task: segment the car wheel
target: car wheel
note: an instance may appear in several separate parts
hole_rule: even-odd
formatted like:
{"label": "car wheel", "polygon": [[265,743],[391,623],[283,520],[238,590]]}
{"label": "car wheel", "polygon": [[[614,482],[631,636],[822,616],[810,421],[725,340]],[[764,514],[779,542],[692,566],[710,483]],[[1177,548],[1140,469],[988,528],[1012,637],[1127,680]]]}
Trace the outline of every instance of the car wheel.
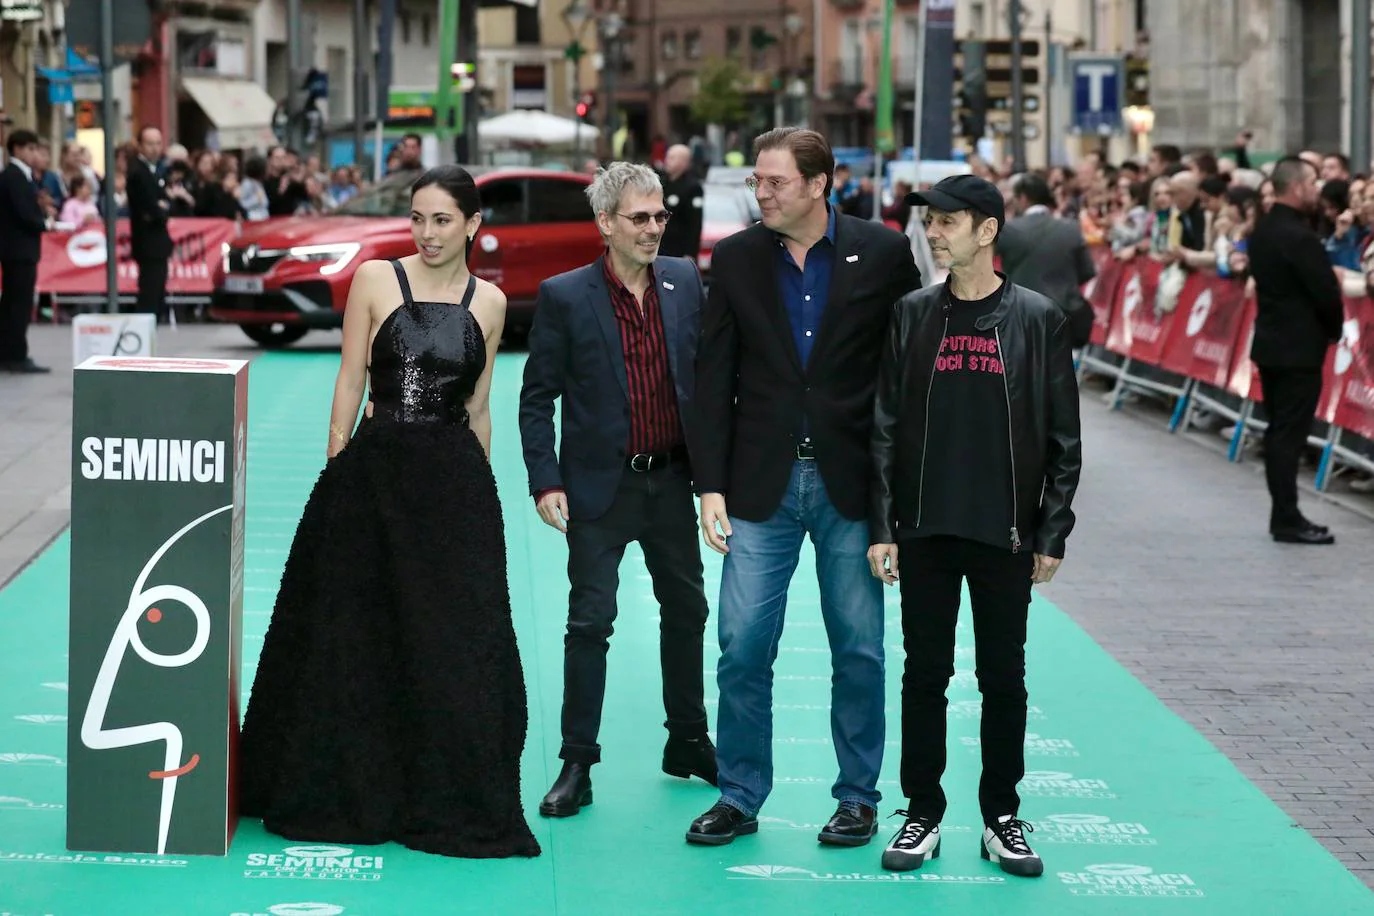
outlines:
{"label": "car wheel", "polygon": [[240,325],[243,332],[253,341],[267,348],[275,348],[288,346],[304,337],[309,329],[293,325],[275,324],[265,324],[263,325]]}

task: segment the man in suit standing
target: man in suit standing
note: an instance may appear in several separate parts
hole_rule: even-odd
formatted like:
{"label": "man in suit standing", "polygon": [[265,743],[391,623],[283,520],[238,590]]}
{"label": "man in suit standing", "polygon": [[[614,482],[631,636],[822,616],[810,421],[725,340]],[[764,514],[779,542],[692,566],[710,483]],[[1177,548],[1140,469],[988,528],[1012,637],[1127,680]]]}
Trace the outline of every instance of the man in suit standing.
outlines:
{"label": "man in suit standing", "polygon": [[138,156],[128,167],[126,189],[130,218],[132,255],[138,266],[138,287],[136,312],[156,314],[159,325],[167,322],[166,290],[168,263],[173,247],[168,228],[170,201],[166,193],[164,180],[158,173],[163,150],[163,136],[157,128],[145,127],[139,133]]}
{"label": "man in suit standing", "polygon": [[33,181],[33,162],[38,154],[38,136],[29,130],[17,130],[11,134],[6,145],[9,162],[0,175],[0,371],[23,374],[46,373],[48,369],[36,364],[28,354],[27,330],[33,310],[42,235],[47,225]]}
{"label": "man in suit standing", "polygon": [[1057,305],[1069,319],[1070,340],[1073,347],[1082,347],[1090,341],[1094,312],[1081,293],[1081,287],[1097,274],[1078,222],[1056,217],[1052,211],[1054,200],[1048,184],[1039,174],[1023,174],[1013,182],[1013,203],[1019,215],[1005,224],[995,246],[1007,279],[1013,283],[1044,295]]}
{"label": "man in suit standing", "polygon": [[690,825],[687,842],[718,846],[757,830],[757,814],[772,788],[772,666],[781,636],[787,592],[806,535],[815,543],[822,613],[832,653],[832,735],[840,771],[831,793],[839,805],[818,839],[837,846],[864,846],[876,831],[877,785],[885,741],[882,585],[869,574],[867,513],[870,442],[878,361],[893,304],[922,283],[907,236],[875,222],[841,215],[828,203],[835,166],[829,143],[814,131],[785,126],[755,139],[756,172],[747,180],[760,205],[762,222],[717,243],[697,367],[696,469],[704,540],[725,557],[718,610],[720,648],[718,746],[720,801]]}
{"label": "man in suit standing", "polygon": [[1274,191],[1274,205],[1259,221],[1248,240],[1250,268],[1256,286],[1257,306],[1251,357],[1258,369],[1268,421],[1264,442],[1266,478],[1271,497],[1270,534],[1277,542],[1318,545],[1334,543],[1334,536],[1302,515],[1298,503],[1297,476],[1301,457],[1321,397],[1323,368],[1328,348],[1341,337],[1344,312],[1340,286],[1324,247],[1307,221],[1317,205],[1316,169],[1299,158],[1280,159],[1270,176]]}
{"label": "man in suit standing", "polygon": [[683,257],[696,261],[700,253],[703,218],[704,190],[700,181],[691,169],[691,152],[687,146],[678,143],[667,150],[662,177],[665,203],[671,219],[664,229],[660,250],[661,255],[672,257]]}
{"label": "man in suit standing", "polygon": [[[543,816],[573,816],[592,801],[590,767],[600,761],[599,733],[606,680],[606,654],[616,615],[619,567],[628,543],[639,542],[660,608],[662,685],[668,735],[661,767],[670,775],[716,782],[715,750],[708,736],[703,683],[703,635],[708,613],[692,492],[687,418],[694,387],[694,366],[703,293],[696,264],[657,255],[667,219],[659,176],[647,166],[618,161],[598,173],[587,192],[607,249],[594,263],[546,280],[540,287],[520,402],[520,427],[531,492],[542,520],[567,536],[569,589],[562,719],[561,773],[539,807]],[[555,451],[554,401],[561,398],[561,442]]]}

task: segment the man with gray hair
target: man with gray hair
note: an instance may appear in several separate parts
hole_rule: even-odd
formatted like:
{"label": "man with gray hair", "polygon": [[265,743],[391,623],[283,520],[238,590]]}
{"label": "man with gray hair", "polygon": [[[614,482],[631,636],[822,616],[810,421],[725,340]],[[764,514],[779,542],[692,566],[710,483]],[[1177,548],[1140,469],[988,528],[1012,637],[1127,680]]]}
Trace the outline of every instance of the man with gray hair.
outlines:
{"label": "man with gray hair", "polygon": [[[646,165],[616,162],[597,173],[587,193],[607,250],[594,263],[543,281],[538,296],[520,402],[520,427],[531,492],[542,521],[566,536],[570,585],[562,715],[562,771],[539,807],[543,816],[570,817],[592,802],[590,767],[600,761],[599,733],[606,679],[606,654],[617,611],[619,567],[628,543],[639,542],[660,608],[663,696],[668,734],[661,768],[670,775],[717,783],[715,749],[708,736],[703,687],[703,635],[708,614],[693,497],[688,428],[703,290],[695,262],[658,256],[668,218],[659,176]],[[555,449],[554,403],[561,398],[561,436]]]}

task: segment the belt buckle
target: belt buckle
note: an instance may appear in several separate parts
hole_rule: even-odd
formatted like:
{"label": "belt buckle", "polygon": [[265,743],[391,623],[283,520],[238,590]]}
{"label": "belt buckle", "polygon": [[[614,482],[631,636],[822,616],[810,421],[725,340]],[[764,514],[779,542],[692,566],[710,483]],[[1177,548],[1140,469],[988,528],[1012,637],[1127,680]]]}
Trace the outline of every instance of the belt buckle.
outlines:
{"label": "belt buckle", "polygon": [[[641,473],[647,472],[653,470],[653,465],[654,455],[641,453],[632,456],[630,460],[630,466],[631,470]],[[643,459],[643,466],[640,466],[641,459]]]}

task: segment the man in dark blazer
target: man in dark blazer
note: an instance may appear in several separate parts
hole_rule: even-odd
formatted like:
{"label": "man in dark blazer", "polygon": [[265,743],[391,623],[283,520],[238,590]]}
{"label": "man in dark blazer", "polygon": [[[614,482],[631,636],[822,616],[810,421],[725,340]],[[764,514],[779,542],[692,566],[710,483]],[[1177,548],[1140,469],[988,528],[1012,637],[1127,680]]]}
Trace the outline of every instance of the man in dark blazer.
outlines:
{"label": "man in dark blazer", "polygon": [[[715,750],[707,734],[703,681],[703,634],[708,614],[692,490],[687,430],[703,292],[694,262],[657,256],[667,218],[659,176],[645,165],[617,162],[598,172],[587,193],[608,250],[593,263],[541,283],[520,402],[520,426],[531,491],[541,519],[567,536],[570,591],[566,638],[560,775],[540,805],[541,815],[573,816],[592,800],[590,768],[600,760],[599,734],[606,678],[606,654],[616,615],[620,563],[629,542],[639,542],[660,608],[662,685],[668,732],[661,768],[670,775],[716,782]],[[561,441],[555,446],[554,401],[561,398]]]}
{"label": "man in dark blazer", "polygon": [[1251,357],[1259,371],[1268,424],[1264,441],[1266,478],[1271,497],[1270,534],[1277,542],[1316,545],[1335,543],[1332,533],[1308,520],[1299,510],[1297,478],[1302,453],[1311,429],[1322,391],[1323,369],[1329,346],[1340,339],[1344,315],[1340,286],[1323,245],[1307,221],[1317,205],[1316,171],[1309,163],[1293,158],[1278,161],[1270,177],[1274,190],[1274,205],[1258,222],[1248,242],[1250,269],[1255,283],[1257,306]]}
{"label": "man in dark blazer", "polygon": [[879,223],[838,214],[828,203],[834,169],[833,153],[820,133],[780,127],[755,139],[756,169],[751,179],[763,222],[717,243],[698,359],[695,464],[704,540],[725,557],[718,610],[720,635],[718,749],[720,801],[690,825],[688,842],[716,846],[757,830],[757,815],[772,787],[772,664],[778,649],[788,588],[807,534],[815,545],[821,609],[831,649],[833,673],[831,727],[840,773],[831,791],[839,806],[820,834],[820,842],[841,846],[864,846],[876,831],[877,785],[885,739],[882,586],[869,575],[867,513],[870,437],[878,362],[895,301],[922,284],[908,237]]}
{"label": "man in dark blazer", "polygon": [[1018,176],[1013,185],[1013,201],[1018,215],[1004,225],[996,243],[996,253],[1001,257],[1002,269],[1009,281],[1046,296],[1069,317],[1070,340],[1073,347],[1081,347],[1089,343],[1093,322],[1093,311],[1081,292],[1082,286],[1096,275],[1096,270],[1078,222],[1054,216],[1052,193],[1045,179],[1035,173]]}
{"label": "man in dark blazer", "polygon": [[32,315],[42,235],[46,227],[46,220],[38,201],[38,192],[33,181],[32,162],[38,154],[38,136],[29,130],[17,130],[10,135],[7,142],[8,163],[0,176],[0,371],[21,374],[43,373],[50,370],[36,364],[28,354],[27,329]]}
{"label": "man in dark blazer", "polygon": [[138,155],[128,168],[126,188],[131,231],[131,251],[139,271],[136,312],[156,314],[159,325],[167,321],[166,289],[168,265],[173,249],[168,227],[170,204],[159,169],[163,148],[162,134],[157,128],[145,127],[139,133]]}

